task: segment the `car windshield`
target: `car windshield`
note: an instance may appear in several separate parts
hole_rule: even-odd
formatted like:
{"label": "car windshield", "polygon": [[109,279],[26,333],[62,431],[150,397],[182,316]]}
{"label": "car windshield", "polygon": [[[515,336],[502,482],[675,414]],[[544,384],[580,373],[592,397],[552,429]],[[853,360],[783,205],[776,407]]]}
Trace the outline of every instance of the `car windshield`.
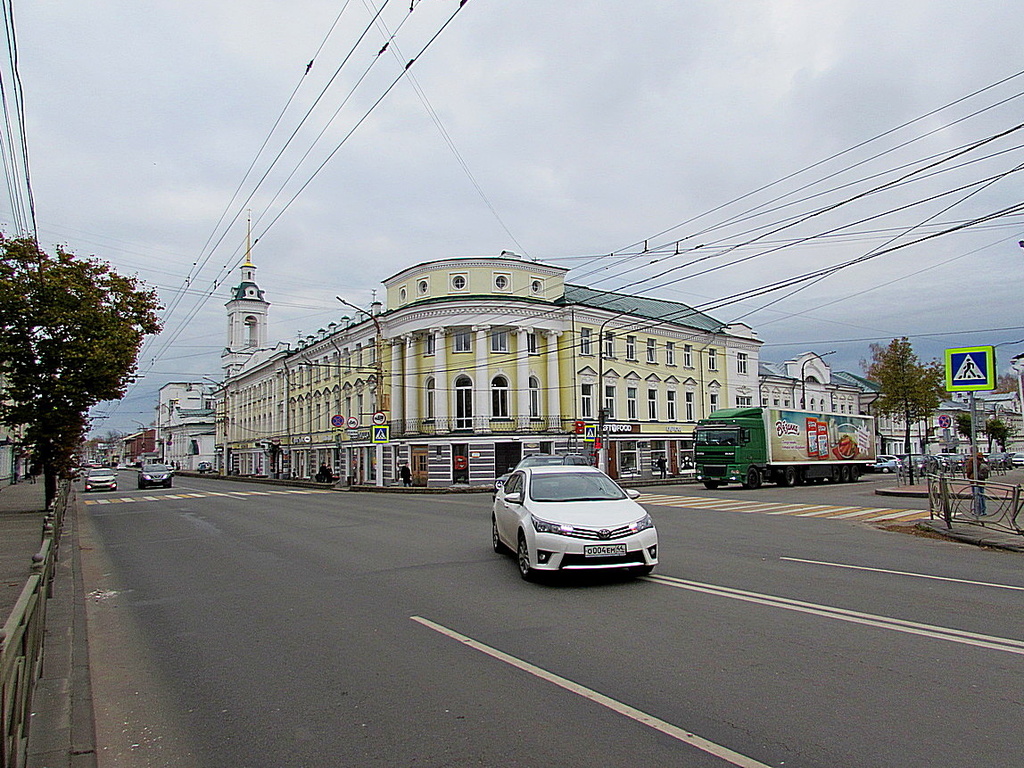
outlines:
{"label": "car windshield", "polygon": [[589,473],[576,473],[540,474],[533,476],[530,488],[530,496],[536,502],[560,502],[606,500],[618,500],[626,497],[621,488],[607,476],[597,472]]}
{"label": "car windshield", "polygon": [[735,446],[739,444],[739,429],[733,428],[700,428],[696,430],[696,444],[710,446]]}
{"label": "car windshield", "polygon": [[562,465],[565,461],[564,457],[544,454],[525,457],[520,461],[517,467],[532,467],[541,466]]}
{"label": "car windshield", "polygon": [[113,474],[114,470],[105,468],[101,468],[99,469],[90,469],[88,473],[88,477],[93,477],[108,476]]}
{"label": "car windshield", "polygon": [[143,466],[143,471],[149,473],[167,472],[171,470],[166,465],[160,464],[148,464]]}

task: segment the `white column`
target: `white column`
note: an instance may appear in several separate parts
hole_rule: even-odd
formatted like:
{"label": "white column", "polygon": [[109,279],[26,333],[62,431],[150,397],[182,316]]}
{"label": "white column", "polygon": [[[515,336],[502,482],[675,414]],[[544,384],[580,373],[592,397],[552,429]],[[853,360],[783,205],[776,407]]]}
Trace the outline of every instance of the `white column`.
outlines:
{"label": "white column", "polygon": [[529,380],[528,337],[529,329],[520,326],[517,330],[516,345],[516,356],[517,370],[515,386],[517,392],[516,419],[521,429],[525,429],[529,421]]}
{"label": "white column", "polygon": [[475,432],[489,431],[490,411],[490,401],[489,392],[490,378],[488,366],[488,334],[489,326],[472,326],[475,333],[475,361],[474,414],[473,423]]}
{"label": "white column", "polygon": [[430,332],[434,335],[435,345],[434,373],[435,383],[435,423],[437,432],[447,432],[451,430],[450,413],[450,399],[449,374],[447,370],[446,337],[444,328],[431,328]]}
{"label": "white column", "polygon": [[[545,334],[546,338],[547,378],[547,424],[549,429],[556,429],[561,427],[561,393],[558,342],[561,333],[557,331],[547,331]],[[571,393],[574,398],[575,393]]]}
{"label": "white column", "polygon": [[413,429],[418,427],[419,411],[419,390],[418,386],[420,378],[415,370],[415,340],[413,336],[409,335],[402,338],[405,344],[404,379],[404,408],[405,430]]}
{"label": "white column", "polygon": [[402,343],[404,339],[396,338],[391,340],[390,400],[389,421],[404,421],[404,395],[403,382],[405,378],[403,367]]}

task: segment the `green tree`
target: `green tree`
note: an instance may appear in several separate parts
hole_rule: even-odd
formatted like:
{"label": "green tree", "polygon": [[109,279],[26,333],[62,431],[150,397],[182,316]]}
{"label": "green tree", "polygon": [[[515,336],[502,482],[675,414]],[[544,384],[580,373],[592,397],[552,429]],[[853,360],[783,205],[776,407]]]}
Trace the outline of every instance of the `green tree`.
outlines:
{"label": "green tree", "polygon": [[[903,419],[905,427],[904,452],[911,454],[911,427],[915,422],[928,417],[935,411],[945,396],[944,383],[944,368],[936,361],[922,363],[914,352],[908,338],[894,339],[887,347],[876,344],[871,345],[872,361],[867,370],[867,377],[879,384],[880,393],[874,404],[875,411],[881,415],[897,416]],[[910,478],[913,482],[913,462],[909,462]]]}
{"label": "green tree", "polygon": [[120,398],[133,379],[138,353],[145,336],[160,331],[158,298],[154,291],[141,288],[137,278],[121,276],[100,260],[79,258],[58,247],[54,256],[44,253],[32,238],[9,239],[0,234],[0,368],[6,375],[6,387],[0,406],[0,421],[11,426],[23,425],[25,442],[32,447],[35,464],[44,474],[46,504],[55,497],[58,477],[67,475],[87,427],[87,410],[99,401]]}
{"label": "green tree", "polygon": [[997,417],[993,417],[985,421],[984,430],[985,434],[988,440],[989,450],[991,452],[993,442],[997,443],[1002,451],[1005,451],[1005,445],[1007,440],[1011,434],[1011,429],[1007,424]]}
{"label": "green tree", "polygon": [[970,440],[972,436],[972,422],[970,413],[964,412],[958,412],[956,415],[956,427],[958,434]]}

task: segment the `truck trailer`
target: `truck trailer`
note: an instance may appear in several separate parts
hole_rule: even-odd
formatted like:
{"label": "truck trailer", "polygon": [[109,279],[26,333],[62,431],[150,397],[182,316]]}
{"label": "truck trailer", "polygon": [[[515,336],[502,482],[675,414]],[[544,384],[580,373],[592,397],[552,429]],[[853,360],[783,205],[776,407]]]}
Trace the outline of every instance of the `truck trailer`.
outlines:
{"label": "truck trailer", "polygon": [[772,408],[749,407],[714,411],[708,418],[698,422],[695,432],[695,477],[711,490],[736,481],[747,488],[757,488],[766,480],[786,487],[813,481],[844,482],[856,481],[865,467],[873,463],[876,457],[874,423],[873,417],[845,414],[821,413]]}

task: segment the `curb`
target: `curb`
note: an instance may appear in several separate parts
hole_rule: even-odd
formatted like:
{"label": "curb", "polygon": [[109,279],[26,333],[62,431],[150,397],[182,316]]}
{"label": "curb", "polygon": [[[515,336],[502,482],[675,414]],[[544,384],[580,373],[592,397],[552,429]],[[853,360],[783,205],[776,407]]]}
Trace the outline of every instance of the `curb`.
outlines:
{"label": "curb", "polygon": [[1024,553],[1024,540],[1017,542],[1009,539],[1008,535],[1001,535],[988,530],[979,528],[975,530],[962,527],[947,528],[943,522],[935,520],[921,520],[916,524],[919,529],[938,534],[944,537],[978,546],[994,548],[1008,551]]}

